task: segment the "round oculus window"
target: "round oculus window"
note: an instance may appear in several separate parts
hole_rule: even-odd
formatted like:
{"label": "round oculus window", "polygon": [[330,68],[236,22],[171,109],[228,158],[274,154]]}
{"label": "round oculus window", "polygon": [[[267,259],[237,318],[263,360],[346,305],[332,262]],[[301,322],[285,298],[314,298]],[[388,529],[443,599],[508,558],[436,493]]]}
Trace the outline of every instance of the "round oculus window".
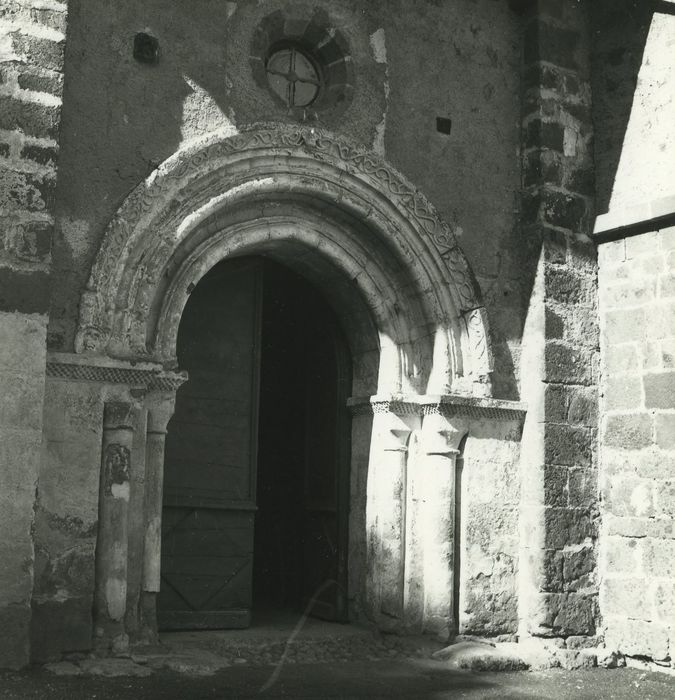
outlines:
{"label": "round oculus window", "polygon": [[292,45],[272,51],[266,62],[267,77],[270,88],[284,103],[288,108],[299,107],[306,107],[312,104],[319,94],[323,85],[320,68],[308,54],[296,46]]}

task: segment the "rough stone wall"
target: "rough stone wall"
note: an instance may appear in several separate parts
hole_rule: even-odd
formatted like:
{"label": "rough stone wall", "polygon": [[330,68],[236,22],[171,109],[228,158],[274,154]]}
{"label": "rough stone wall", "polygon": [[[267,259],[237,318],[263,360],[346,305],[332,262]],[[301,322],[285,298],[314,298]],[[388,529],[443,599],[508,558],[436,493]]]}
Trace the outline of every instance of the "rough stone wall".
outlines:
{"label": "rough stone wall", "polygon": [[[528,293],[517,251],[516,201],[519,185],[518,160],[518,23],[506,4],[492,0],[445,2],[391,0],[338,2],[325,0],[304,4],[275,0],[190,4],[163,0],[106,2],[102,0],[71,0],[70,7],[57,226],[59,232],[53,254],[56,273],[49,332],[50,349],[71,351],[80,295],[105,228],[124,197],[160,163],[189,140],[216,128],[236,131],[260,123],[288,122],[290,118],[255,80],[249,64],[252,37],[263,18],[280,10],[290,19],[308,16],[317,7],[350,44],[355,90],[349,107],[338,118],[326,114],[316,123],[378,151],[415,183],[450,223],[458,226],[459,240],[482,287],[488,305],[496,351],[495,392],[502,397],[517,398],[516,369]],[[132,56],[133,37],[144,30],[159,40],[159,59],[157,65],[140,65]],[[449,118],[453,125],[449,135],[437,131],[436,117]]]}
{"label": "rough stone wall", "polygon": [[456,487],[461,491],[457,503],[459,511],[459,549],[460,553],[459,570],[458,631],[462,634],[473,634],[490,637],[513,636],[518,630],[518,586],[517,582],[519,549],[518,536],[520,485],[518,469],[521,428],[519,424],[474,421],[471,425],[462,456],[461,476]]}
{"label": "rough stone wall", "polygon": [[595,578],[597,523],[597,461],[596,456],[598,331],[597,326],[595,249],[589,238],[593,199],[592,136],[589,76],[589,26],[586,3],[567,3],[542,1],[530,3],[524,17],[523,111],[522,119],[523,165],[522,221],[524,242],[538,262],[524,341],[523,396],[529,407],[523,438],[521,545],[521,634],[568,639],[568,646],[576,646],[596,633],[597,589]]}
{"label": "rough stone wall", "polygon": [[602,341],[602,421],[600,433],[603,513],[600,600],[607,646],[624,654],[650,657],[663,664],[675,658],[675,226],[663,230],[600,244],[600,298]]}
{"label": "rough stone wall", "polygon": [[675,657],[675,568],[675,245],[675,129],[675,66],[672,59],[675,34],[675,9],[672,3],[598,0],[594,5],[594,62],[593,67],[594,121],[603,126],[594,149],[598,183],[598,218],[594,229],[599,241],[599,291],[601,339],[601,390],[600,461],[602,524],[600,546],[600,602],[606,646],[627,655],[646,657],[671,666]]}
{"label": "rough stone wall", "polygon": [[30,611],[34,553],[31,532],[41,448],[50,257],[58,135],[60,113],[66,4],[50,0],[5,0],[0,7],[0,396],[0,529],[2,533],[0,583],[0,667],[19,667],[28,662]]}

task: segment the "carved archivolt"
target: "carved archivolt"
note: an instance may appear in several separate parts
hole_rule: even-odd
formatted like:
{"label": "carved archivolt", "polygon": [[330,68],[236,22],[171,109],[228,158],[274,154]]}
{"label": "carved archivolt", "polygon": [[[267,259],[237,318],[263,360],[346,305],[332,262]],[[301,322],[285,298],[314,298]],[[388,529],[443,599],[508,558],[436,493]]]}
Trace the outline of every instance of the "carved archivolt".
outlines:
{"label": "carved archivolt", "polygon": [[[389,165],[370,152],[318,129],[282,126],[227,137],[216,133],[177,152],[129,195],[108,226],[81,302],[75,352],[169,363],[172,345],[158,339],[169,336],[185,301],[185,290],[176,286],[196,270],[207,251],[234,251],[234,240],[246,254],[244,243],[263,231],[267,238],[277,236],[270,202],[291,202],[298,212],[306,208],[308,220],[324,220],[326,230],[337,231],[329,243],[338,241],[340,227],[358,230],[363,250],[386,248],[414,283],[423,318],[413,332],[385,329],[393,344],[408,345],[432,326],[446,338],[449,371],[456,390],[487,394],[492,363],[486,317],[475,281],[453,233],[426,198]],[[385,282],[370,295],[388,295]],[[384,301],[371,299],[370,306],[379,308]],[[248,216],[234,216],[247,205]],[[321,230],[314,222],[307,230]],[[434,350],[434,362],[442,354]],[[394,315],[406,312],[397,307]]]}

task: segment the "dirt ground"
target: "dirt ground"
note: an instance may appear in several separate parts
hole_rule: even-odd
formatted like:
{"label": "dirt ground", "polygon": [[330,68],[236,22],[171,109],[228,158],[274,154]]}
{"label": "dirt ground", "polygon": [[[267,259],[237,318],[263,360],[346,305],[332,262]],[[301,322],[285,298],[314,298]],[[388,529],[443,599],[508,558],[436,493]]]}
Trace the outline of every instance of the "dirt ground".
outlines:
{"label": "dirt ground", "polygon": [[243,664],[224,668],[210,675],[193,675],[165,669],[158,670],[145,677],[122,676],[112,677],[84,675],[76,676],[57,676],[43,668],[15,673],[0,673],[0,699],[106,700],[188,700],[226,698],[417,698],[427,700],[443,700],[447,698],[498,699],[525,698],[542,700],[555,699],[675,699],[675,677],[632,669],[567,671],[557,670],[509,673],[483,673],[449,670],[436,661],[396,659],[364,662],[302,663],[284,665],[275,677],[276,666],[250,666]]}

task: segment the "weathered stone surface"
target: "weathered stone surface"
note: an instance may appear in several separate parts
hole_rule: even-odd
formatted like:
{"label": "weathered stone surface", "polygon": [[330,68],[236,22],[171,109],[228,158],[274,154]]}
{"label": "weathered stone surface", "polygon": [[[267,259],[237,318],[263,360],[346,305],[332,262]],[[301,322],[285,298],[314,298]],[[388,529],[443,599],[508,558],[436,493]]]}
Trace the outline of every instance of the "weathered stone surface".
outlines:
{"label": "weathered stone surface", "polygon": [[565,424],[549,423],[546,428],[545,460],[547,464],[553,464],[571,466],[590,466],[592,459],[592,452],[594,437],[593,432],[588,428],[572,426]]}
{"label": "weathered stone surface", "polygon": [[586,509],[578,508],[557,508],[553,507],[545,509],[544,520],[546,525],[545,548],[561,549],[567,545],[571,545],[584,543],[586,539],[596,536],[596,526],[591,518],[590,512]]}
{"label": "weathered stone surface", "polygon": [[629,538],[612,535],[607,535],[602,539],[601,552],[604,570],[611,575],[619,574],[626,576],[630,575],[634,576],[641,572],[642,542],[635,538]]}
{"label": "weathered stone surface", "polygon": [[591,353],[584,349],[579,348],[557,341],[548,341],[546,345],[545,353],[549,377],[549,381],[564,383],[585,384],[593,384],[593,359]]}
{"label": "weathered stone surface", "polygon": [[443,661],[448,668],[463,669],[477,671],[514,671],[528,669],[529,665],[518,653],[518,648],[511,644],[507,650],[500,647],[502,646],[488,643],[462,641],[435,652],[432,656],[439,661]]}
{"label": "weathered stone surface", "polygon": [[604,405],[607,410],[641,409],[643,402],[642,381],[638,376],[623,375],[618,377],[609,377],[606,381],[604,391]]}
{"label": "weathered stone surface", "polygon": [[627,617],[641,619],[651,619],[651,602],[645,592],[646,582],[643,577],[635,578],[621,578],[607,578],[601,583],[600,590],[601,602],[604,615],[620,617]]}
{"label": "weathered stone surface", "polygon": [[647,408],[665,409],[670,408],[675,408],[675,371],[652,374],[648,374],[644,375],[645,404]]}
{"label": "weathered stone surface", "polygon": [[586,635],[595,633],[597,614],[597,597],[593,595],[584,595],[577,593],[541,593],[538,604],[542,606],[543,620],[542,624],[547,630],[546,635],[553,636]]}
{"label": "weathered stone surface", "polygon": [[665,577],[675,579],[675,541],[671,539],[664,539],[662,540],[650,538],[645,541],[643,553],[643,565],[646,576]]}
{"label": "weathered stone surface", "polygon": [[618,617],[610,617],[606,621],[605,641],[607,648],[614,649],[624,655],[630,655],[648,656],[658,660],[665,659],[669,654],[668,645],[669,636],[667,627],[659,623]]}
{"label": "weathered stone surface", "polygon": [[664,450],[675,450],[675,416],[671,413],[655,415],[655,423],[656,435],[655,440],[658,447]]}
{"label": "weathered stone surface", "polygon": [[560,592],[585,590],[594,584],[595,558],[594,550],[590,546],[579,549],[565,551],[547,550],[544,556],[544,564],[546,568],[546,582],[547,590],[554,592]]}
{"label": "weathered stone surface", "polygon": [[652,417],[646,413],[637,413],[628,415],[611,415],[606,418],[605,426],[602,440],[603,444],[612,447],[637,450],[652,445]]}
{"label": "weathered stone surface", "polygon": [[623,473],[611,479],[605,488],[605,497],[608,509],[615,515],[622,516],[653,517],[655,512],[654,501],[654,483],[650,480],[641,478],[632,474]]}

